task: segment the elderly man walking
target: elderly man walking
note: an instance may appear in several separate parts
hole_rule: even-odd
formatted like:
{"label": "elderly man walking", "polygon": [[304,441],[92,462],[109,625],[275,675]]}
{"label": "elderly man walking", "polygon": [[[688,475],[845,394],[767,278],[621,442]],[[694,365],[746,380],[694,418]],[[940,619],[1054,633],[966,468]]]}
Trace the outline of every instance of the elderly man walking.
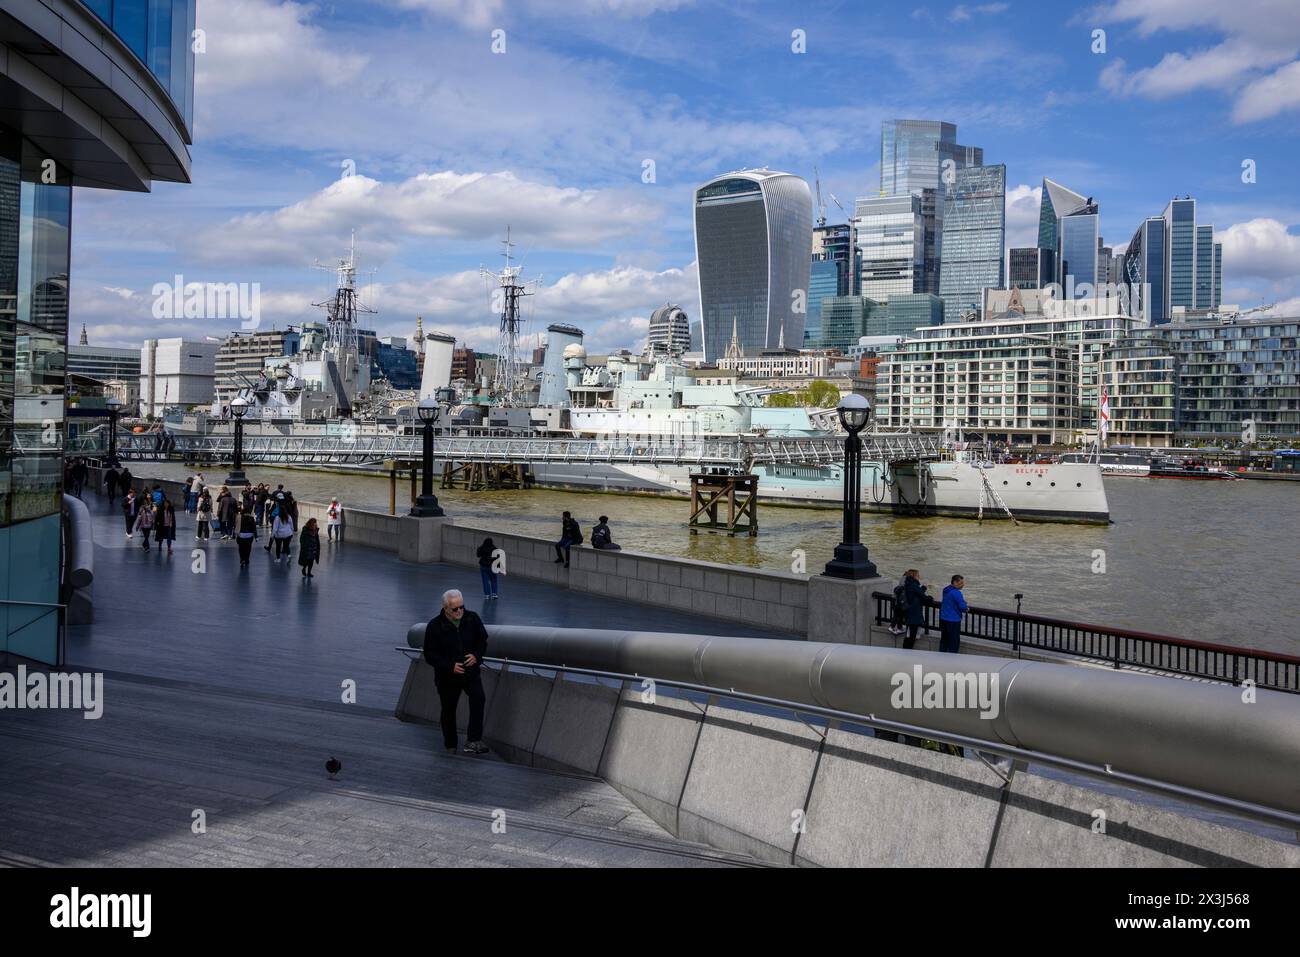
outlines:
{"label": "elderly man walking", "polygon": [[481,681],[481,662],[487,647],[488,636],[480,616],[465,607],[462,592],[453,589],[443,593],[441,612],[429,622],[426,629],[423,651],[424,659],[434,668],[435,682],[441,705],[440,721],[447,753],[456,754],[458,741],[457,722],[457,707],[462,692],[467,696],[469,704],[469,719],[464,753],[481,754],[488,750],[482,741],[485,696]]}

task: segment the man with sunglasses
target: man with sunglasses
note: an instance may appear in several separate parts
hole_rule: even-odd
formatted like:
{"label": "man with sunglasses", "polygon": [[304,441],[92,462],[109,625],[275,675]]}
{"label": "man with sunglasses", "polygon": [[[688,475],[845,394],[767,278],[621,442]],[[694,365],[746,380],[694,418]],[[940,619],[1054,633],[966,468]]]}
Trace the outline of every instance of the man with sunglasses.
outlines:
{"label": "man with sunglasses", "polygon": [[440,721],[447,753],[454,754],[458,751],[457,706],[462,692],[467,696],[469,704],[469,720],[464,753],[483,754],[488,750],[482,741],[485,696],[481,682],[481,661],[486,652],[488,635],[481,619],[476,613],[465,608],[463,594],[453,589],[442,594],[442,611],[427,624],[423,650],[424,659],[434,668],[435,682],[441,705]]}

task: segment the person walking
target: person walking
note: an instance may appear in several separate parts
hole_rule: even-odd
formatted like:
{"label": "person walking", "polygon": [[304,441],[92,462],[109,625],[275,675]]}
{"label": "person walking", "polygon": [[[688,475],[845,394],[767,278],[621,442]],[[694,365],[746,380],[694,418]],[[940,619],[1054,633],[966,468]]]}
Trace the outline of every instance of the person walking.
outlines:
{"label": "person walking", "polygon": [[160,554],[165,542],[168,556],[173,554],[173,543],[175,539],[176,521],[173,502],[165,499],[162,504],[156,506],[155,525],[156,538]]}
{"label": "person walking", "polygon": [[904,573],[893,590],[894,601],[892,618],[888,629],[890,633],[896,636],[905,633],[906,607],[906,583],[908,579],[908,574]]}
{"label": "person walking", "polygon": [[156,506],[160,506],[163,502],[165,498],[165,494],[160,485],[155,484],[151,493],[152,502]]}
{"label": "person walking", "polygon": [[333,543],[336,539],[341,540],[341,528],[342,508],[337,498],[333,498],[327,510],[327,540]]}
{"label": "person walking", "polygon": [[312,565],[319,560],[320,546],[317,519],[313,518],[307,521],[301,533],[300,540],[300,546],[298,562],[302,568],[302,575],[304,579],[313,578]]}
{"label": "person walking", "polygon": [[291,550],[291,543],[294,532],[293,524],[286,514],[278,514],[272,523],[272,542],[275,547],[275,561],[280,563],[281,557],[288,558]]}
{"label": "person walking", "polygon": [[456,716],[459,699],[462,693],[467,696],[469,704],[469,719],[464,753],[483,754],[488,750],[482,741],[485,696],[481,681],[481,663],[487,649],[488,635],[481,619],[476,613],[465,608],[462,592],[452,589],[443,593],[441,612],[427,623],[423,651],[424,660],[434,668],[435,684],[440,700],[440,722],[446,751],[453,755],[457,752],[458,736]]}
{"label": "person walking", "polygon": [[496,547],[491,537],[486,537],[476,552],[480,569],[485,600],[498,600],[498,574],[494,569],[494,554]]}
{"label": "person walking", "polygon": [[256,519],[251,510],[241,508],[239,512],[238,527],[236,534],[236,543],[238,548],[240,560],[240,568],[245,568],[249,566],[252,545],[256,537],[257,529]]}
{"label": "person walking", "polygon": [[197,518],[195,540],[209,541],[213,510],[212,501],[208,491],[205,487],[199,498],[196,508]]}
{"label": "person walking", "polygon": [[141,503],[133,488],[128,487],[121,504],[125,520],[126,536],[129,540],[133,538],[134,528],[138,518]]}
{"label": "person walking", "polygon": [[964,577],[959,574],[952,576],[950,584],[943,589],[940,613],[940,627],[941,635],[939,652],[959,653],[961,617],[969,610],[963,595]]}
{"label": "person walking", "polygon": [[298,529],[299,525],[299,518],[298,505],[291,492],[286,492],[283,504],[295,533]]}
{"label": "person walking", "polygon": [[906,572],[904,583],[905,619],[907,634],[902,647],[908,649],[914,648],[918,630],[925,626],[925,603],[927,595],[927,587],[920,582],[918,569],[910,569]]}
{"label": "person walking", "polygon": [[89,470],[84,458],[79,457],[75,460],[72,470],[72,474],[74,491],[74,495],[80,499]]}
{"label": "person walking", "polygon": [[128,467],[124,466],[118,477],[119,489],[124,496],[133,486],[134,479]]}
{"label": "person walking", "polygon": [[155,524],[156,517],[155,513],[156,507],[147,503],[142,503],[138,511],[135,529],[142,532],[142,547],[146,552],[150,550],[150,536]]}
{"label": "person walking", "polygon": [[593,530],[591,542],[593,548],[604,550],[621,550],[620,546],[612,542],[612,534],[608,524],[608,517],[602,515]]}
{"label": "person walking", "polygon": [[221,540],[229,540],[234,534],[234,522],[237,510],[237,506],[234,498],[227,487],[223,485],[220,490],[216,504],[216,508],[221,534]]}
{"label": "person walking", "polygon": [[569,511],[563,511],[562,516],[562,535],[560,540],[554,544],[557,556],[555,563],[563,563],[564,567],[568,568],[570,564],[570,550],[573,545],[582,543],[583,539],[580,527],[572,517]]}
{"label": "person walking", "polygon": [[267,489],[264,483],[260,483],[257,488],[254,501],[254,515],[255,519],[259,525],[264,524],[264,518],[268,497]]}
{"label": "person walking", "polygon": [[119,493],[118,482],[119,472],[110,464],[104,475],[104,487],[108,494],[110,507],[114,504]]}
{"label": "person walking", "polygon": [[191,500],[187,504],[187,510],[191,512],[197,513],[198,502],[205,490],[206,486],[205,478],[201,472],[197,472],[194,476],[191,483]]}

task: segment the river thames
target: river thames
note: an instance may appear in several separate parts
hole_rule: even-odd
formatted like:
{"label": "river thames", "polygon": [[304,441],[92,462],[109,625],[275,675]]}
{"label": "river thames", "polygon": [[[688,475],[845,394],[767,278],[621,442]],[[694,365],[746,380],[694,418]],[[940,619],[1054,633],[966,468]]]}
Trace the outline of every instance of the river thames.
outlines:
{"label": "river thames", "polygon": [[[915,566],[936,597],[953,573],[965,575],[967,601],[980,606],[1015,609],[1014,594],[1024,593],[1024,612],[1130,628],[1190,639],[1300,654],[1300,543],[1300,483],[1263,481],[1210,482],[1108,477],[1106,484],[1113,524],[1108,527],[943,518],[910,518],[863,513],[861,535],[881,573],[895,580],[908,568]],[[802,549],[808,573],[819,573],[841,537],[840,511],[759,504],[759,536],[732,538],[716,533],[689,534],[687,500],[559,490],[473,492],[434,490],[452,520],[546,538],[559,538],[560,512],[570,510],[588,535],[599,515],[608,515],[615,540],[626,550],[684,557],[708,562],[790,570]],[[388,477],[251,467],[247,470],[252,482],[284,483],[301,501],[326,502],[336,495],[344,507],[388,512]],[[139,464],[140,475],[182,479],[193,472],[178,465]],[[398,485],[398,512],[409,507],[409,480]],[[218,481],[225,471],[210,468],[205,476]]]}

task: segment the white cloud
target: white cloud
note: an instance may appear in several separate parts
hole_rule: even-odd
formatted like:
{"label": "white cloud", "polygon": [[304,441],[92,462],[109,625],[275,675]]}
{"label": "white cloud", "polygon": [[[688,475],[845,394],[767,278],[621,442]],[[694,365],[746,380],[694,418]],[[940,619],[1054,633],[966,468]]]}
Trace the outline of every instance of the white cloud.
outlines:
{"label": "white cloud", "polygon": [[276,3],[265,0],[223,0],[219,3],[200,3],[197,24],[206,34],[206,52],[196,56],[196,100],[202,117],[206,100],[213,96],[256,87],[275,88],[282,95],[295,89],[315,87],[337,88],[354,81],[367,64],[366,56],[348,52],[329,42],[323,31],[307,22],[316,11],[311,6],[293,2]]}
{"label": "white cloud", "polygon": [[1290,63],[1268,76],[1252,82],[1242,89],[1234,106],[1233,117],[1234,122],[1245,123],[1269,118],[1283,112],[1300,107],[1300,60]]}
{"label": "white cloud", "polygon": [[[662,11],[673,11],[693,4],[695,0],[515,0],[511,5],[516,11],[522,9],[535,16],[556,16],[577,17],[595,15],[613,15],[627,18],[646,17]],[[400,9],[421,11],[452,20],[469,29],[503,26],[507,11],[504,0],[385,0],[388,4]]]}
{"label": "white cloud", "polygon": [[1266,309],[1256,315],[1263,317],[1284,317],[1288,318],[1300,316],[1300,295],[1276,302]]}
{"label": "white cloud", "polygon": [[995,15],[1006,11],[1010,7],[1008,3],[999,2],[970,7],[963,4],[956,6],[951,12],[948,18],[951,22],[957,23],[970,21],[976,15]]}
{"label": "white cloud", "polygon": [[246,214],[197,234],[193,253],[206,261],[302,263],[324,238],[337,244],[354,228],[371,261],[381,261],[393,255],[405,240],[445,241],[491,239],[509,223],[522,242],[534,248],[597,249],[616,238],[640,235],[661,213],[644,191],[635,195],[606,190],[578,190],[525,181],[510,172],[476,173],[421,173],[401,182],[386,183],[360,175],[346,177],[296,203],[273,211]]}
{"label": "white cloud", "polygon": [[1224,272],[1236,277],[1247,276],[1279,281],[1293,279],[1300,275],[1300,236],[1289,233],[1283,223],[1271,218],[1256,218],[1244,223],[1234,224],[1222,233],[1220,239],[1223,245]]}
{"label": "white cloud", "polygon": [[1020,184],[1009,190],[1006,196],[1006,248],[1036,246],[1038,242],[1038,228],[1041,200],[1041,186],[1035,188],[1025,184]]}
{"label": "white cloud", "polygon": [[[1217,0],[1119,0],[1084,15],[1106,21],[1135,22],[1140,34],[1147,37],[1157,32],[1212,28],[1226,37],[1215,46],[1189,51],[1167,53],[1157,64],[1128,73],[1123,60],[1112,61],[1100,72],[1100,85],[1109,92],[1160,99],[1202,89],[1218,89],[1234,97],[1233,122],[1242,123],[1263,119],[1300,106],[1300,98],[1295,89],[1300,72],[1300,5],[1290,0],[1237,0],[1229,5]],[[1261,75],[1279,66],[1271,75]]]}

